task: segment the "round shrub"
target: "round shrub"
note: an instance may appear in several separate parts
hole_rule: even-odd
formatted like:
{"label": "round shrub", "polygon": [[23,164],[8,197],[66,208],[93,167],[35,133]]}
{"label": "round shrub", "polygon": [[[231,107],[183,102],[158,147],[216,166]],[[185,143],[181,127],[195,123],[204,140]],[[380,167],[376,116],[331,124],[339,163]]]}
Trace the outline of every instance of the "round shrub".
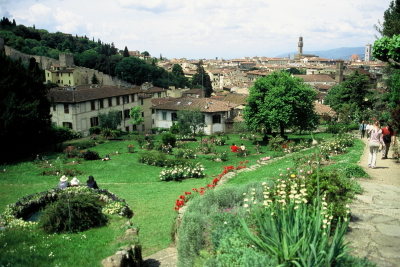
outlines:
{"label": "round shrub", "polygon": [[163,133],[162,138],[162,143],[165,145],[172,145],[170,146],[174,147],[176,142],[176,138],[174,134],[167,132],[165,133]]}
{"label": "round shrub", "polygon": [[86,151],[82,153],[83,158],[86,160],[95,160],[100,159],[100,157],[98,153],[99,152],[93,151],[88,149],[87,151],[86,149]]}
{"label": "round shrub", "polygon": [[102,206],[100,205],[95,197],[88,195],[84,195],[68,196],[64,195],[56,201],[46,206],[39,221],[39,226],[49,233],[60,232],[75,232],[84,231],[94,227],[102,226],[107,223],[107,218],[102,212]]}

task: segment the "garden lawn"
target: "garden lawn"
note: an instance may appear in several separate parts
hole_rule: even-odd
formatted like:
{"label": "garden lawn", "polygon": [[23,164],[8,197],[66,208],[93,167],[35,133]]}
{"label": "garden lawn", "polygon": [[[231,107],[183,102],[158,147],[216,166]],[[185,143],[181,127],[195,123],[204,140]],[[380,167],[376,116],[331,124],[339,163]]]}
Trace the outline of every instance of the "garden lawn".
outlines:
{"label": "garden lawn", "polygon": [[[238,135],[230,135],[225,145],[216,147],[216,153],[228,152],[228,162],[211,161],[211,155],[200,155],[192,162],[200,162],[204,165],[206,177],[201,179],[188,179],[181,182],[160,182],[159,175],[162,168],[138,163],[138,156],[146,150],[137,149],[138,143],[132,140],[124,141],[112,141],[103,143],[89,149],[99,152],[100,158],[109,153],[111,160],[104,162],[100,160],[92,161],[86,161],[78,158],[68,159],[67,164],[61,164],[57,157],[63,158],[63,154],[47,154],[48,164],[45,160],[39,165],[32,161],[28,161],[5,166],[6,171],[0,173],[0,212],[3,212],[7,204],[15,203],[18,199],[34,193],[45,191],[56,187],[60,176],[48,176],[42,175],[43,171],[53,168],[60,168],[81,173],[69,177],[75,176],[85,185],[88,176],[93,175],[100,188],[107,190],[126,200],[135,214],[131,220],[133,224],[140,228],[139,238],[143,248],[144,257],[167,247],[171,242],[171,231],[176,215],[174,208],[176,199],[186,191],[196,188],[204,187],[223,171],[223,166],[236,166],[245,161],[248,166],[255,164],[262,157],[269,156],[273,158],[282,155],[282,153],[268,151],[261,140],[241,140]],[[92,238],[97,240],[96,249],[105,252],[89,258],[85,266],[96,266],[104,256],[112,255],[111,250],[115,248],[115,239],[125,231],[119,228],[118,223],[122,225],[124,221],[113,219],[109,227],[100,229],[92,229]],[[252,172],[244,172],[229,182],[236,183],[244,183],[260,180],[268,176],[277,176],[281,169],[292,164],[290,158],[284,158],[283,160],[274,162]],[[243,143],[252,154],[244,158],[238,158],[228,147],[233,143],[239,145]],[[60,259],[63,263],[68,262],[69,255],[76,255],[72,245],[66,249],[71,251],[65,253],[65,259]],[[290,135],[289,139],[293,140],[305,138],[310,139],[310,135]],[[263,154],[255,154],[254,147],[258,141],[261,145]],[[84,257],[91,250],[82,244],[80,257]],[[136,146],[136,153],[127,153],[127,147],[130,143]],[[200,142],[189,142],[187,148],[196,149]],[[39,255],[46,255],[52,251],[43,248]],[[79,146],[79,142],[75,141],[65,144]],[[325,134],[317,134],[317,138],[330,137]],[[32,231],[37,234],[41,231]],[[32,235],[27,231],[27,236]]]}

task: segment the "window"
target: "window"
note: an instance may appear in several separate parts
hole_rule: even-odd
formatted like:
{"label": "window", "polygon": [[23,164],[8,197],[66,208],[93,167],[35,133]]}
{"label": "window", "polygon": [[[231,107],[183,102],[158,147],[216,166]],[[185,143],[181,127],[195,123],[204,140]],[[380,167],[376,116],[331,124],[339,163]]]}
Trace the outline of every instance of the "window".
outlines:
{"label": "window", "polygon": [[64,104],[64,113],[68,114],[69,112],[69,104]]}
{"label": "window", "polygon": [[56,111],[56,105],[54,103],[53,107],[53,111]]}
{"label": "window", "polygon": [[108,106],[111,107],[112,105],[112,98],[108,98]]}
{"label": "window", "polygon": [[144,119],[144,112],[141,112],[141,115]]}
{"label": "window", "polygon": [[130,111],[131,110],[127,109],[125,110],[124,111],[124,119],[126,119],[130,118],[130,114],[129,116]]}
{"label": "window", "polygon": [[122,120],[123,119],[122,115],[122,111],[118,111],[120,119]]}
{"label": "window", "polygon": [[71,84],[71,80],[69,80],[69,84]]}
{"label": "window", "polygon": [[116,98],[116,104],[119,105],[120,105],[120,98],[118,95]]}
{"label": "window", "polygon": [[142,131],[145,131],[145,125],[143,123],[142,127]]}
{"label": "window", "polygon": [[177,113],[171,113],[171,121],[178,121]]}
{"label": "window", "polygon": [[98,117],[94,117],[90,118],[90,123],[91,127],[94,127],[99,125],[98,122]]}
{"label": "window", "polygon": [[161,92],[158,93],[158,98],[161,98]]}
{"label": "window", "polygon": [[99,102],[100,109],[104,108],[104,100],[102,99],[100,99]]}
{"label": "window", "polygon": [[154,119],[152,119],[152,125],[154,125]]}
{"label": "window", "polygon": [[95,101],[91,101],[91,110],[95,110],[96,109],[95,106]]}
{"label": "window", "polygon": [[131,96],[131,102],[135,102],[135,98],[133,93]]}
{"label": "window", "polygon": [[213,117],[213,124],[221,123],[221,115],[213,115],[212,119]]}
{"label": "window", "polygon": [[127,126],[126,128],[125,126],[125,131],[128,132],[129,132],[129,126]]}
{"label": "window", "polygon": [[68,122],[63,122],[63,127],[67,128],[72,129],[72,123]]}
{"label": "window", "polygon": [[49,73],[47,73],[47,77],[49,77]]}
{"label": "window", "polygon": [[166,120],[167,118],[167,113],[166,112],[162,112],[162,120]]}
{"label": "window", "polygon": [[145,104],[144,103],[143,99],[141,99],[140,102],[141,105]]}
{"label": "window", "polygon": [[137,126],[135,125],[133,125],[133,131],[137,131]]}
{"label": "window", "polygon": [[156,113],[155,112],[154,108],[153,110],[152,108],[152,114]]}
{"label": "window", "polygon": [[129,95],[124,95],[123,98],[123,103],[126,104],[124,103],[129,103]]}

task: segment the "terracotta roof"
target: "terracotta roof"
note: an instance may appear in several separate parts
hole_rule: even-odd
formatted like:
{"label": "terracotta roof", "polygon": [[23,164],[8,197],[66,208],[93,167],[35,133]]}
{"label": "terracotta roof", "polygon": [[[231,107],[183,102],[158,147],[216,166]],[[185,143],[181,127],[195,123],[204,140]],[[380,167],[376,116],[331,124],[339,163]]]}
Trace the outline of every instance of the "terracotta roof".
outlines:
{"label": "terracotta roof", "polygon": [[331,116],[336,116],[336,112],[330,107],[326,105],[324,105],[320,103],[316,102],[315,105],[315,110],[318,115],[327,114]]}
{"label": "terracotta roof", "polygon": [[189,94],[196,94],[201,96],[202,94],[202,89],[191,89],[186,91],[185,91],[182,93],[186,95]]}
{"label": "terracotta roof", "polygon": [[144,93],[153,93],[162,92],[166,90],[164,88],[156,87],[151,87],[142,91],[146,92]]}
{"label": "terracotta roof", "polygon": [[301,78],[305,81],[303,82],[334,82],[336,81],[329,76],[330,75],[324,74],[316,74],[314,75],[293,75],[296,77]]}
{"label": "terracotta roof", "polygon": [[212,113],[215,112],[228,111],[232,109],[238,105],[229,103],[226,102],[208,98],[197,98],[185,97],[183,98],[174,99],[166,103],[157,105],[152,108],[162,110],[186,110],[199,108],[201,112],[208,112]]}
{"label": "terracotta roof", "polygon": [[94,87],[90,88],[90,86],[80,86],[73,90],[67,90],[67,88],[59,89],[51,89],[47,95],[49,99],[53,99],[54,102],[59,102],[72,103],[88,101],[99,99],[101,99],[118,96],[129,95],[136,93],[140,93],[142,90],[135,88],[119,88],[116,86],[104,86]]}
{"label": "terracotta roof", "polygon": [[229,94],[225,96],[224,101],[230,101],[228,102],[240,105],[244,105],[248,102],[246,100],[248,96],[247,95],[237,94]]}
{"label": "terracotta roof", "polygon": [[162,104],[164,104],[176,99],[177,98],[167,97],[165,98],[152,98],[151,102],[152,104],[152,106],[156,106]]}

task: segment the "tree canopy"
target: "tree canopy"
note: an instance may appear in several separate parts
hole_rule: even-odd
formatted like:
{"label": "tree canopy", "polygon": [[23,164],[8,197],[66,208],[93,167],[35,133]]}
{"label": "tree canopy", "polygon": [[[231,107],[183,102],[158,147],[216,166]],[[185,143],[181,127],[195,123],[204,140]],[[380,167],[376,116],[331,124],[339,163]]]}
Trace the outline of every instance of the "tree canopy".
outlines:
{"label": "tree canopy", "polygon": [[12,143],[12,148],[0,154],[0,161],[5,161],[20,158],[45,148],[48,143],[51,127],[50,102],[47,98],[48,91],[42,81],[42,73],[39,69],[34,59],[31,59],[29,66],[26,70],[20,61],[14,61],[0,52],[0,99],[1,103],[0,108],[0,141],[3,147],[9,147]]}
{"label": "tree canopy", "polygon": [[369,83],[368,78],[365,74],[361,74],[356,70],[353,74],[349,76],[346,80],[339,85],[333,86],[328,93],[325,98],[325,104],[330,105],[336,112],[344,114],[352,116],[357,113],[361,113],[367,109],[372,107],[372,93],[368,91],[369,87]]}
{"label": "tree canopy", "polygon": [[205,97],[210,97],[213,92],[210,76],[206,73],[202,65],[203,64],[201,60],[200,61],[198,65],[197,72],[197,73],[193,75],[191,82],[193,88],[200,88],[204,90],[205,92]]}
{"label": "tree canopy", "polygon": [[194,134],[202,130],[206,125],[204,121],[204,117],[200,110],[201,109],[191,109],[187,110],[179,110],[177,113],[178,122],[178,126],[182,134],[192,133]]}
{"label": "tree canopy", "polygon": [[388,9],[384,12],[384,17],[383,15],[384,20],[383,23],[378,22],[379,26],[374,24],[374,28],[383,36],[392,37],[396,35],[400,34],[400,0],[395,0],[390,2],[390,4]]}
{"label": "tree canopy", "polygon": [[264,77],[257,79],[252,87],[249,88],[250,92],[247,100],[247,104],[243,112],[243,116],[248,128],[254,130],[269,130],[279,128],[281,136],[284,136],[284,130],[288,128],[296,128],[300,130],[307,130],[315,128],[318,122],[318,118],[314,110],[314,103],[316,92],[300,79],[292,76],[286,71],[274,72]]}

